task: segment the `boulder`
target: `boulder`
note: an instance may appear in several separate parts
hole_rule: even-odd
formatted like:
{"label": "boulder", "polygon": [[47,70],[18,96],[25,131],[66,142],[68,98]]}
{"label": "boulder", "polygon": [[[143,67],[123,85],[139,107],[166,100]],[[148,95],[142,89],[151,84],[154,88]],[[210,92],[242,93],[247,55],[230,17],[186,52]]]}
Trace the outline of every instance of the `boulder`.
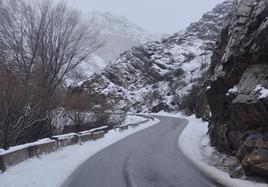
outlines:
{"label": "boulder", "polygon": [[259,150],[255,150],[250,154],[245,157],[242,162],[242,165],[245,169],[247,173],[248,174],[252,175],[256,175],[268,178],[268,150],[266,149],[257,149]]}

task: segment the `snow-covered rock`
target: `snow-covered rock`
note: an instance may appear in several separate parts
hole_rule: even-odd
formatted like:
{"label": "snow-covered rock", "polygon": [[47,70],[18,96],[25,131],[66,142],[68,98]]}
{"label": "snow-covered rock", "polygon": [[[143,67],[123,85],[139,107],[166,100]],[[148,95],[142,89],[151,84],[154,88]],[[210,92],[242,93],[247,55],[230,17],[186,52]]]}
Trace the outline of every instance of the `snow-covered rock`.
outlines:
{"label": "snow-covered rock", "polygon": [[259,93],[259,98],[258,96],[259,99],[266,98],[268,97],[268,88],[263,87],[265,86],[257,85],[255,91]]}

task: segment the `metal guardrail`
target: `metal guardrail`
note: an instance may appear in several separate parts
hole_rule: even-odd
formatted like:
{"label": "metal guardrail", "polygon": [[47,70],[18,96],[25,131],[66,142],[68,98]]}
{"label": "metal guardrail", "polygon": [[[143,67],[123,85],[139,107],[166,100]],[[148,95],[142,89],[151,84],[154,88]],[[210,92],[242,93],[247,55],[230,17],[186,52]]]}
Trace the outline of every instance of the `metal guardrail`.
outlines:
{"label": "metal guardrail", "polygon": [[[94,141],[99,139],[104,138],[105,134],[110,130],[115,129],[119,129],[120,132],[124,131],[131,127],[131,128],[135,128],[140,125],[154,119],[154,118],[149,116],[137,114],[126,114],[129,115],[134,115],[146,118],[146,120],[140,122],[135,124],[130,124],[123,126],[118,126],[114,128],[104,127],[106,128],[98,128],[94,130],[85,131],[78,133],[72,133],[58,136],[54,136],[49,140],[45,142],[35,142],[16,150],[0,153],[0,171],[4,172],[8,168],[18,164],[30,158],[34,157],[38,157],[44,154],[50,153],[67,146],[85,142],[90,141]],[[122,115],[122,113],[119,114]]]}

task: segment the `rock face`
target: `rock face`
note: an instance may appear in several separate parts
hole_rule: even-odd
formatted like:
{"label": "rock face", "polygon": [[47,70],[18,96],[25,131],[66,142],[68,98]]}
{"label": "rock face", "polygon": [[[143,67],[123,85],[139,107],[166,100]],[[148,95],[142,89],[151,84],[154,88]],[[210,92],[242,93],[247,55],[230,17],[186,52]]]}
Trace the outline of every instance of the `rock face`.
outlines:
{"label": "rock face", "polygon": [[136,112],[158,112],[162,110],[170,111],[179,109],[181,105],[181,101],[184,96],[188,94],[192,87],[200,78],[207,68],[210,63],[210,59],[217,37],[221,30],[225,17],[228,13],[232,5],[231,1],[225,1],[203,16],[200,21],[192,24],[184,31],[177,33],[170,37],[164,39],[160,42],[149,42],[143,45],[134,48],[120,55],[119,58],[103,71],[94,75],[87,81],[83,83],[81,87],[89,93],[93,97],[100,96],[104,97],[112,103],[114,107],[120,110],[124,110]]}
{"label": "rock face", "polygon": [[232,154],[236,154],[247,174],[252,175],[256,175],[268,177],[268,60],[268,0],[235,0],[233,9],[221,34],[220,40],[217,44],[213,55],[210,69],[211,77],[211,85],[207,92],[208,100],[212,114],[212,117],[209,128],[209,133],[211,138],[212,144],[222,151]]}

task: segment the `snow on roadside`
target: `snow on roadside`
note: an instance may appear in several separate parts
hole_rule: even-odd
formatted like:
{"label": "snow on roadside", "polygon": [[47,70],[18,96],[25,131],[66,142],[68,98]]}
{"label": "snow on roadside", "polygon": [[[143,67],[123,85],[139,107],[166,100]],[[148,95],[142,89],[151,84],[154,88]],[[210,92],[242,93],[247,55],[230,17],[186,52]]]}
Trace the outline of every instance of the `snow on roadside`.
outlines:
{"label": "snow on roadside", "polygon": [[198,119],[194,116],[187,117],[181,114],[182,113],[173,114],[161,112],[156,115],[163,116],[173,117],[180,118],[186,118],[189,122],[186,127],[181,134],[178,141],[179,146],[181,150],[185,155],[187,157],[205,174],[224,186],[233,187],[267,187],[267,184],[254,183],[254,182],[231,178],[228,173],[221,170],[213,166],[209,165],[205,162],[205,158],[202,156],[204,155],[201,150],[201,147],[204,143],[203,139],[207,138],[208,127],[208,123],[204,122],[200,119]]}
{"label": "snow on roadside", "polygon": [[26,161],[16,166],[10,168],[5,172],[0,175],[0,187],[57,187],[61,186],[70,175],[84,162],[89,158],[100,151],[109,146],[123,139],[128,136],[150,127],[157,124],[160,120],[155,119],[155,121],[151,120],[149,122],[145,123],[134,129],[129,129],[121,133],[118,131],[113,130],[108,132],[103,139],[87,142],[81,145],[75,145],[63,148],[63,149],[47,155],[45,155],[40,158],[34,158]]}
{"label": "snow on roadside", "polygon": [[146,120],[146,118],[139,116],[133,115],[129,115],[126,119],[120,126],[123,126],[135,123],[139,123]]}

